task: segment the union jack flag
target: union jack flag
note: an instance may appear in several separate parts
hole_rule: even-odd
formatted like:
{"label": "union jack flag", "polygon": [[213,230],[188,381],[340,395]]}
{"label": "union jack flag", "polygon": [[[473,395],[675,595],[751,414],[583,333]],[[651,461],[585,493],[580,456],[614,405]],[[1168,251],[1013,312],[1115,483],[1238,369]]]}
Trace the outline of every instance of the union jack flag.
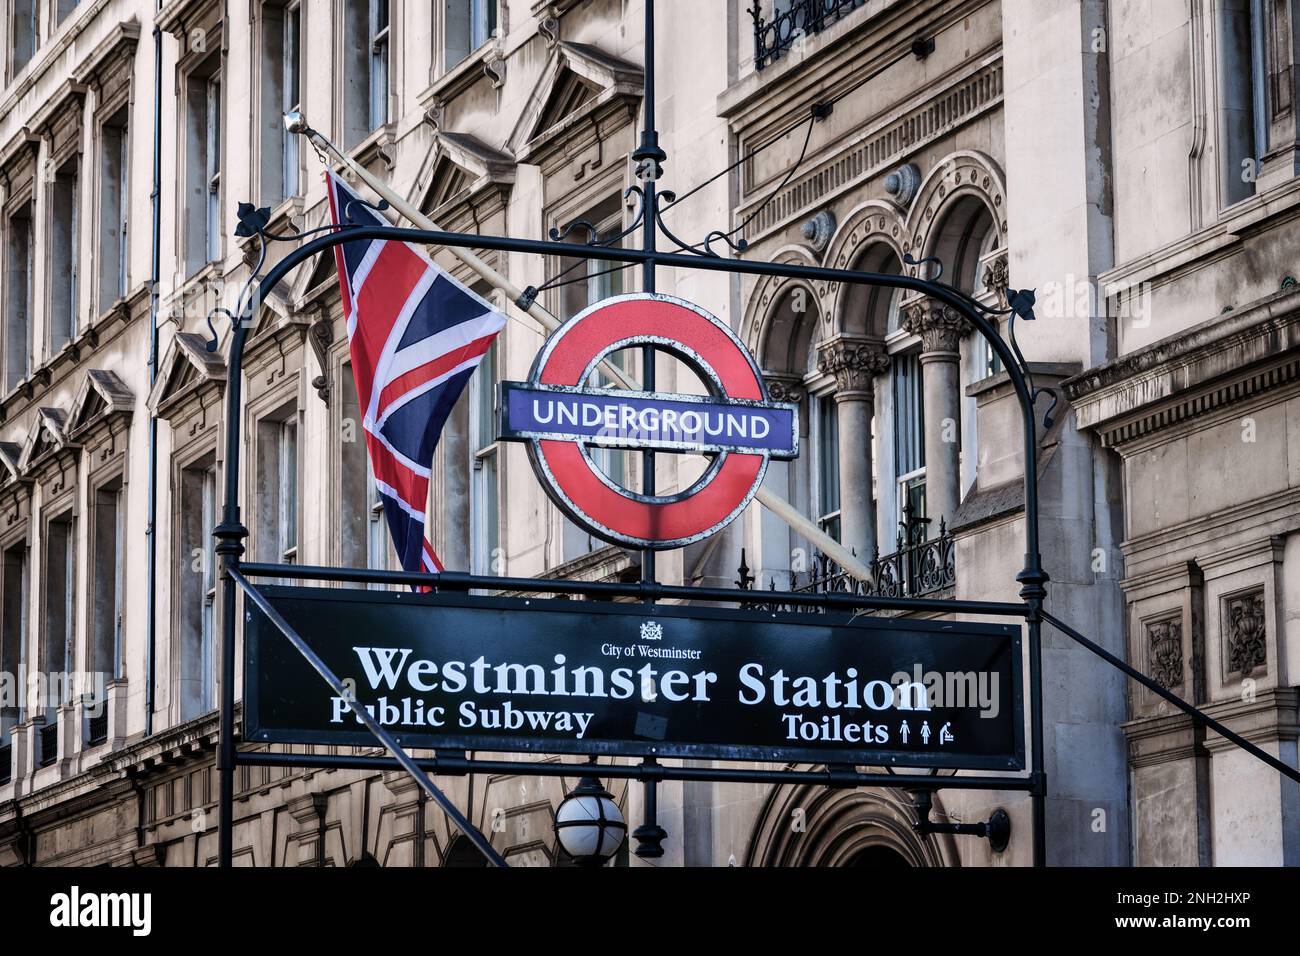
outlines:
{"label": "union jack flag", "polygon": [[[449,275],[412,244],[382,240],[353,240],[334,247],[357,395],[370,461],[396,553],[406,571],[440,571],[444,568],[425,535],[428,488],[434,451],[448,416],[466,384],[507,320],[488,303]],[[332,219],[335,224],[390,225],[330,171],[326,176]]]}

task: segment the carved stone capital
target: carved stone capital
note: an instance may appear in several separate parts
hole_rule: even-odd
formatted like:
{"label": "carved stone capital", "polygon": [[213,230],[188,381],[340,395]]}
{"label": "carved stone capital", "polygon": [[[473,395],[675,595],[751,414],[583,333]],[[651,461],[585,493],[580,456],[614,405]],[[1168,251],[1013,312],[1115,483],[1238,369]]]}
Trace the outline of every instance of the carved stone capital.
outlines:
{"label": "carved stone capital", "polygon": [[874,377],[888,369],[890,359],[878,341],[842,335],[838,335],[818,346],[818,370],[835,377],[836,383],[836,399],[860,398],[870,395],[874,389]]}
{"label": "carved stone capital", "polygon": [[770,399],[774,401],[798,404],[806,397],[806,388],[801,378],[790,375],[766,374],[764,379]]}
{"label": "carved stone capital", "polygon": [[972,331],[969,322],[955,310],[947,306],[938,306],[926,301],[905,308],[900,325],[909,333],[921,337],[924,352],[958,352],[961,339]]}

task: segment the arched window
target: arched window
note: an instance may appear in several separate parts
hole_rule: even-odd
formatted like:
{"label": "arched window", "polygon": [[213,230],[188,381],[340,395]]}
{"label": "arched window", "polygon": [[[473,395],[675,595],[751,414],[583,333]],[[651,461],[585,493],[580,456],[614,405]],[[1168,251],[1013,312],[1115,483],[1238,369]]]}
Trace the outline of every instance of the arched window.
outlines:
{"label": "arched window", "polygon": [[[993,297],[984,287],[983,273],[990,260],[1000,250],[1000,238],[992,215],[988,207],[979,197],[964,196],[943,213],[940,227],[932,242],[930,255],[938,257],[944,268],[943,279],[962,291],[982,300]],[[996,356],[981,337],[975,336],[978,361],[970,367],[977,380],[997,371]]]}
{"label": "arched window", "polygon": [[[801,455],[793,461],[770,463],[766,481],[806,515],[835,534],[838,511],[838,443],[834,425],[833,396],[825,396],[826,414],[819,416],[819,405],[824,399],[812,393],[825,390],[825,378],[817,373],[815,344],[822,315],[812,290],[805,286],[791,283],[780,290],[763,319],[756,351],[770,391],[776,399],[799,403]],[[775,579],[778,587],[788,586],[792,551],[808,546],[782,526],[763,523],[759,538],[753,542],[757,577],[764,583]]]}
{"label": "arched window", "polygon": [[[843,329],[846,333],[883,339],[898,329],[903,290],[864,285],[852,285],[845,288],[842,312]],[[855,270],[894,275],[902,274],[902,263],[896,251],[886,243],[878,243],[867,248],[856,256],[851,267]]]}
{"label": "arched window", "polygon": [[[871,425],[871,462],[872,500],[876,515],[876,545],[882,554],[892,552],[899,504],[905,499],[891,483],[882,487],[880,475],[905,474],[910,482],[924,490],[923,422],[919,406],[906,399],[914,393],[909,389],[898,390],[899,376],[906,376],[908,357],[901,353],[891,357],[890,373],[877,381]],[[887,353],[890,340],[898,341],[904,289],[860,285],[846,290],[841,321],[846,332],[879,341]],[[902,275],[903,264],[897,250],[886,242],[877,242],[858,253],[853,260],[853,269],[889,275]],[[901,373],[897,364],[900,359],[905,363]],[[905,470],[896,472],[899,465]],[[919,399],[919,388],[914,392]]]}

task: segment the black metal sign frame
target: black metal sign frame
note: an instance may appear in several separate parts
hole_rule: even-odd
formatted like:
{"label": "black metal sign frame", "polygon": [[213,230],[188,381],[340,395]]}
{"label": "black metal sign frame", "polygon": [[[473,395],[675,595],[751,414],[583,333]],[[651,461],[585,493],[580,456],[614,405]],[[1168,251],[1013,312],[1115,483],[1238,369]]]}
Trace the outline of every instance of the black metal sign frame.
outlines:
{"label": "black metal sign frame", "polygon": [[[236,311],[223,311],[232,321],[226,382],[224,486],[221,522],[213,530],[223,583],[217,770],[219,780],[218,861],[224,868],[233,864],[235,769],[241,765],[405,770],[495,866],[506,864],[487,839],[429,778],[431,774],[504,773],[568,777],[590,775],[591,765],[560,761],[488,760],[445,751],[415,759],[358,705],[354,712],[391,757],[237,748],[235,717],[237,596],[262,613],[337,695],[350,691],[274,606],[252,579],[419,586],[450,593],[494,592],[634,599],[649,605],[676,602],[800,606],[852,612],[891,611],[1024,620],[1026,629],[1029,744],[1029,772],[942,776],[918,772],[861,771],[859,761],[774,770],[747,766],[680,766],[660,764],[656,757],[623,754],[633,762],[600,764],[599,776],[644,782],[646,823],[634,833],[641,856],[661,855],[664,832],[657,824],[655,787],[665,780],[904,788],[924,794],[943,788],[1027,792],[1031,797],[1033,863],[1046,864],[1044,741],[1042,699],[1042,624],[1044,620],[1181,711],[1291,779],[1300,781],[1300,771],[1257,747],[1043,610],[1048,579],[1040,556],[1036,405],[1045,390],[1036,387],[1014,337],[1015,318],[1033,319],[1033,291],[1008,290],[1009,309],[993,310],[950,285],[915,275],[878,273],[721,257],[711,245],[720,241],[742,255],[746,244],[718,231],[693,245],[681,243],[663,223],[661,199],[673,200],[673,193],[656,190],[666,156],[658,144],[654,110],[654,2],[645,2],[645,62],[641,142],[632,155],[642,185],[630,189],[641,201],[635,227],[641,230],[640,249],[600,244],[590,226],[588,243],[534,240],[433,230],[347,225],[323,229],[317,238],[272,236],[266,232],[268,212],[241,203],[239,235],[257,239],[261,256]],[[359,239],[381,239],[447,247],[641,265],[642,292],[654,292],[657,267],[908,290],[954,310],[988,343],[1006,371],[1023,415],[1025,564],[1018,575],[1020,602],[1006,602],[748,591],[663,585],[656,580],[654,551],[643,551],[641,581],[626,583],[513,578],[446,572],[435,574],[242,562],[247,530],[240,519],[242,393],[244,348],[262,290],[272,289],[304,263],[342,243]],[[301,242],[261,276],[268,240]],[[655,347],[643,347],[641,389],[655,394]],[[643,453],[642,487],[648,495],[655,489],[654,451]],[[679,244],[676,251],[659,251],[658,233]],[[1009,334],[1004,339],[994,319],[1005,315]],[[538,290],[529,290],[519,304],[526,308]],[[209,349],[218,349],[215,331]]]}
{"label": "black metal sign frame", "polygon": [[[266,586],[260,591],[300,633],[312,633],[314,651],[355,691],[357,699],[408,748],[769,762],[944,768],[1012,772],[1025,769],[1020,625],[932,620],[885,620],[846,612],[812,615],[711,607],[526,599],[472,595]],[[284,642],[268,616],[253,608],[245,624],[244,738],[253,742],[365,746],[373,739],[337,699],[326,698],[309,665]],[[529,720],[577,714],[576,733],[527,732]],[[830,735],[833,746],[811,746],[803,732]],[[926,687],[925,676],[946,678],[946,686]],[[478,727],[490,714],[500,731]],[[791,737],[794,743],[779,740],[782,723]],[[453,679],[452,693],[438,685]],[[864,733],[874,740],[846,740]]]}

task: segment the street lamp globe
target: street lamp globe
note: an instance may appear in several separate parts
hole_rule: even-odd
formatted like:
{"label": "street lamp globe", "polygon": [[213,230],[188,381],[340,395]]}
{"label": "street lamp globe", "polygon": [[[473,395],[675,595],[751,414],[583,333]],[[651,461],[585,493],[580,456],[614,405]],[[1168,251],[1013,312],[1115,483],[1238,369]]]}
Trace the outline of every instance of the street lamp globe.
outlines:
{"label": "street lamp globe", "polygon": [[627,825],[612,796],[595,777],[588,776],[581,779],[576,788],[567,795],[556,811],[555,828],[557,839],[562,847],[580,866],[602,866],[618,849],[626,837]]}

